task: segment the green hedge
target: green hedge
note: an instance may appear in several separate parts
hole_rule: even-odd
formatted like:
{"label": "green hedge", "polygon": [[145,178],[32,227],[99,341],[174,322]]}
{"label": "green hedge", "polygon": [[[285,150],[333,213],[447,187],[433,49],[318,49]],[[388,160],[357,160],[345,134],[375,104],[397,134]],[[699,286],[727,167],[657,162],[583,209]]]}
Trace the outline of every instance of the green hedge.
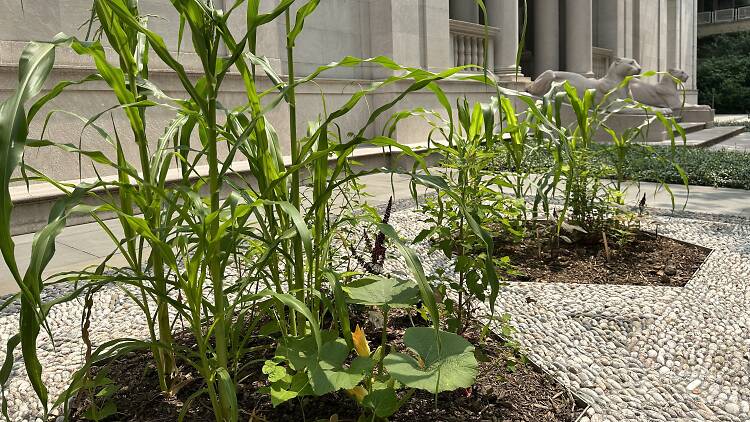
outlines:
{"label": "green hedge", "polygon": [[[708,150],[704,149],[679,147],[674,153],[676,161],[687,174],[690,185],[736,188],[750,190],[750,153],[721,150]],[[637,180],[645,182],[657,182],[661,181],[674,184],[682,184],[682,180],[677,170],[670,164],[658,159],[659,156],[670,157],[673,152],[667,147],[655,147],[648,151],[637,149],[630,153],[626,161],[626,177],[630,180]],[[553,161],[542,152],[530,154],[527,166],[531,171],[538,172],[548,169]],[[495,163],[498,170],[507,170],[508,166],[500,161]],[[606,165],[612,165],[607,158],[599,156],[600,163]]]}
{"label": "green hedge", "polygon": [[[687,174],[689,183],[694,185],[733,188],[750,189],[750,153],[721,150],[708,150],[696,148],[679,148],[676,154],[677,162]],[[633,180],[650,181],[662,180],[668,183],[682,184],[681,178],[675,168],[653,160],[635,157],[628,161],[628,177]],[[658,148],[656,153],[669,154],[669,148]]]}

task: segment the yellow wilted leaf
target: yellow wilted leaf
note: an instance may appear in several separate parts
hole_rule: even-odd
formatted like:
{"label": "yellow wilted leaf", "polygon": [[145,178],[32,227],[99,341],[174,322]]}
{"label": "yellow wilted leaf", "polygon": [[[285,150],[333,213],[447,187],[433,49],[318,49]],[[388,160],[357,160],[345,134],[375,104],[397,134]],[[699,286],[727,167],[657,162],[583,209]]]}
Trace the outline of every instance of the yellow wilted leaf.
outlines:
{"label": "yellow wilted leaf", "polygon": [[354,347],[358,355],[362,357],[368,357],[370,354],[370,349],[364,332],[358,324],[352,334],[352,338],[354,345]]}
{"label": "yellow wilted leaf", "polygon": [[361,403],[367,394],[368,394],[367,390],[363,387],[358,385],[351,389],[345,391],[353,397],[354,397],[357,402]]}

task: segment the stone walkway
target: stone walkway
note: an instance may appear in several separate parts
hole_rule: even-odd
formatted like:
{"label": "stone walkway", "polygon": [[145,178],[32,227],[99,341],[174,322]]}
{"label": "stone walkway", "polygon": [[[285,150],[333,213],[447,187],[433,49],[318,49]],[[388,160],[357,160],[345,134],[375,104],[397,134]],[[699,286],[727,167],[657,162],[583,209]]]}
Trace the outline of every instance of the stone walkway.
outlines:
{"label": "stone walkway", "polygon": [[[56,255],[46,270],[48,274],[69,270],[81,269],[91,265],[98,265],[104,257],[112,251],[112,242],[100,227],[95,222],[66,228],[58,238]],[[686,209],[690,211],[726,215],[736,215],[750,218],[750,192],[744,190],[691,186],[689,195],[683,185],[669,185],[675,196],[677,209],[681,209],[689,197]],[[671,209],[671,200],[666,190],[658,188],[656,184],[643,182],[639,187],[634,184],[628,187],[627,196],[627,203],[635,205],[642,195],[646,192],[648,206],[652,208]],[[385,204],[392,192],[389,175],[372,175],[364,177],[362,182],[366,185],[366,192],[371,196],[366,200],[373,205]],[[26,269],[33,239],[33,233],[13,237],[16,244],[16,254],[22,271]],[[15,293],[18,289],[3,261],[0,258],[0,295]],[[395,199],[405,199],[410,198],[406,176],[394,175]],[[116,236],[123,234],[116,220],[108,220],[107,224]],[[124,264],[124,260],[115,255],[112,262]]]}
{"label": "stone walkway", "polygon": [[750,132],[743,132],[728,139],[718,144],[708,147],[709,150],[724,150],[738,152],[748,152],[750,149]]}

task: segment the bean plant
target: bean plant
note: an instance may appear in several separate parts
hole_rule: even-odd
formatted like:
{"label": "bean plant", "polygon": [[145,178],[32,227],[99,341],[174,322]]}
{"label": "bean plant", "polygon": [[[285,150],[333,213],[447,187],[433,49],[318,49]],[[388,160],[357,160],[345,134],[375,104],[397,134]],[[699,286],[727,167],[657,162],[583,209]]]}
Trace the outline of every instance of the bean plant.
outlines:
{"label": "bean plant", "polygon": [[514,224],[520,208],[514,198],[503,194],[501,188],[511,186],[503,177],[494,173],[491,165],[499,153],[496,144],[503,142],[502,134],[496,132],[495,117],[498,113],[498,103],[477,103],[472,107],[465,99],[457,104],[458,125],[454,127],[447,121],[437,127],[439,133],[445,138],[441,141],[435,140],[434,152],[440,155],[441,170],[428,176],[415,177],[414,182],[435,189],[437,194],[426,198],[422,208],[430,227],[418,234],[415,243],[428,238],[434,247],[455,261],[453,269],[456,277],[448,276],[442,272],[437,275],[445,282],[441,289],[450,329],[462,333],[474,319],[471,309],[478,302],[488,301],[492,308],[499,294],[501,269],[509,267],[507,258],[496,258],[494,252],[494,238],[510,232],[520,237],[522,233],[515,230]]}

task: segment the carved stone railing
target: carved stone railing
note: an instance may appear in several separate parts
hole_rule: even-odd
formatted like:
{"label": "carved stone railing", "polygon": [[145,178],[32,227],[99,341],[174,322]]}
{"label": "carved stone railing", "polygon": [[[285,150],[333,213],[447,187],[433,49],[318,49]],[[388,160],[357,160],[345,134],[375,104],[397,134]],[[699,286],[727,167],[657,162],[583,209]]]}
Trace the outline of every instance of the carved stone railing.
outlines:
{"label": "carved stone railing", "polygon": [[750,19],[750,6],[744,6],[742,7],[738,7],[736,10],[736,19],[739,20]]}
{"label": "carved stone railing", "polygon": [[714,11],[714,22],[731,22],[735,20],[735,11],[734,7],[729,9],[722,9]]}
{"label": "carved stone railing", "polygon": [[614,58],[614,52],[609,49],[597,47],[592,47],[592,69],[595,78],[601,78],[605,76]]}
{"label": "carved stone railing", "polygon": [[474,65],[472,68],[465,70],[471,72],[477,72],[481,71],[484,58],[485,38],[487,38],[487,68],[494,71],[494,38],[499,33],[499,29],[495,27],[486,27],[483,25],[457,20],[450,20],[450,27],[451,51],[454,66]]}
{"label": "carved stone railing", "polygon": [[709,11],[705,12],[699,12],[697,15],[697,22],[699,25],[702,24],[708,24],[713,22],[713,13],[712,11]]}

